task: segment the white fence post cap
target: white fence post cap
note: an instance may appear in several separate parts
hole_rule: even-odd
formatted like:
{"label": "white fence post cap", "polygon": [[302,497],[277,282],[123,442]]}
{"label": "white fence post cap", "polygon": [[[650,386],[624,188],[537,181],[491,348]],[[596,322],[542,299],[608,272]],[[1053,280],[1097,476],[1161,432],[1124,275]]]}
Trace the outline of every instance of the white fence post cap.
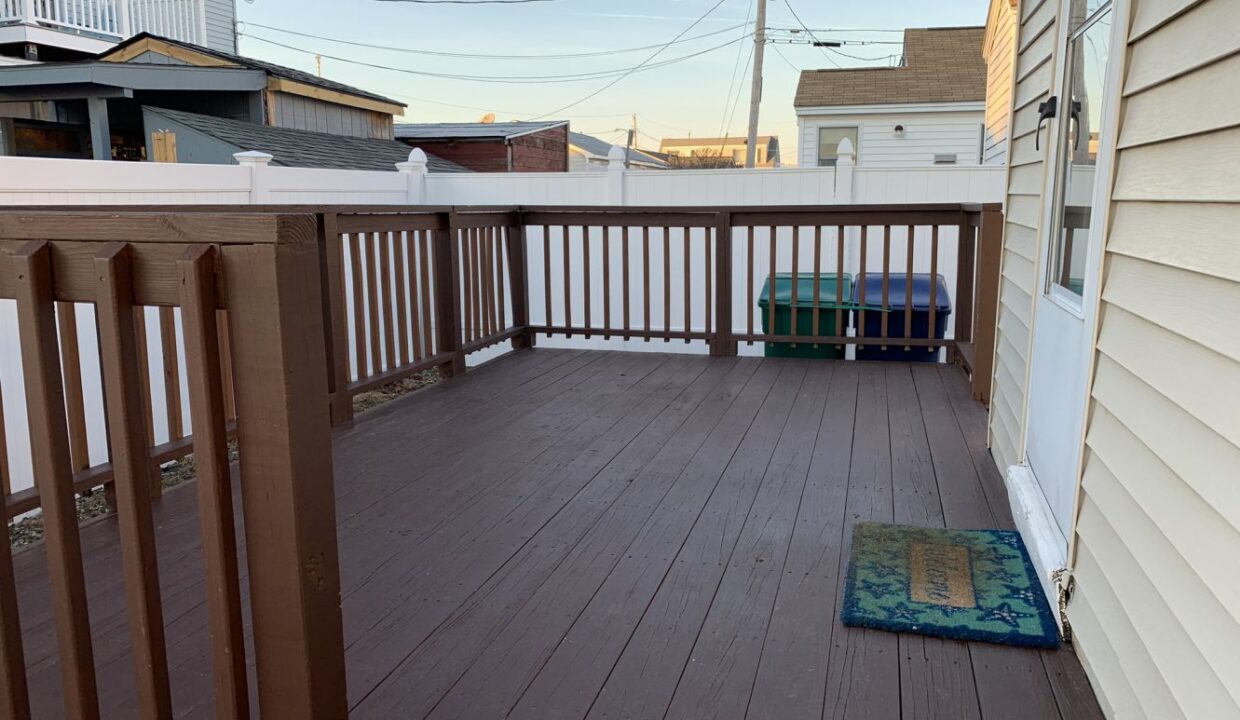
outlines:
{"label": "white fence post cap", "polygon": [[617,145],[613,145],[608,153],[608,164],[609,168],[614,169],[618,168],[623,170],[626,159],[626,153],[625,149]]}
{"label": "white fence post cap", "polygon": [[274,156],[270,154],[257,151],[245,151],[236,153],[233,156],[239,165],[260,166],[266,166],[273,160]]}
{"label": "white fence post cap", "polygon": [[849,138],[846,137],[841,139],[837,147],[837,162],[843,161],[850,162],[854,161],[854,151],[853,144]]}
{"label": "white fence post cap", "polygon": [[413,173],[417,171],[425,171],[428,166],[428,158],[425,152],[419,148],[414,148],[410,153],[407,161],[400,162],[395,164],[399,172],[406,173]]}

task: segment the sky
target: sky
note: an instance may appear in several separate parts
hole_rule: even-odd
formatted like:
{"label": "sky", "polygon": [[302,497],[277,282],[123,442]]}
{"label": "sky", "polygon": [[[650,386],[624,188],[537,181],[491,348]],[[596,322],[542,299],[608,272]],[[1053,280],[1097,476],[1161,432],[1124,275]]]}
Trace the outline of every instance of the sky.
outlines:
{"label": "sky", "polygon": [[[408,105],[403,122],[474,122],[490,111],[498,121],[540,119],[570,120],[572,129],[620,144],[637,114],[638,146],[657,149],[660,138],[745,133],[748,115],[754,0],[555,0],[502,4],[431,4],[386,0],[237,0],[240,53],[315,73],[315,53],[322,55],[322,76],[391,97]],[[892,59],[858,60],[899,54],[901,34],[877,30],[985,24],[988,0],[769,0],[767,28],[810,29],[818,39],[888,43],[844,46],[837,53],[804,43],[767,45],[759,133],[779,135],[785,165],[794,164],[797,138],[793,101],[800,70],[833,67],[872,67],[890,64]],[[433,53],[503,56],[564,55],[634,49],[630,52],[570,58],[460,58]],[[649,66],[620,78],[620,72],[645,63]],[[611,72],[612,76],[563,78],[567,76]],[[678,36],[682,41],[655,52]]]}

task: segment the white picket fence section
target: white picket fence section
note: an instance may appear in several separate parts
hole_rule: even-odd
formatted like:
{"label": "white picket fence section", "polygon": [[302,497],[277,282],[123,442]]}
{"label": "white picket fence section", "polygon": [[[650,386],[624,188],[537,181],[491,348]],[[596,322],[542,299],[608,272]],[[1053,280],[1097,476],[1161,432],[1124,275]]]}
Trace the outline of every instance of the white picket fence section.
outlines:
{"label": "white picket fence section", "polygon": [[[835,168],[738,169],[687,171],[626,171],[617,156],[606,172],[493,174],[489,173],[429,173],[423,153],[416,151],[393,172],[289,168],[270,165],[271,156],[258,152],[239,153],[234,166],[107,162],[4,157],[0,159],[0,206],[45,205],[206,205],[280,204],[451,205],[745,206],[964,202],[1000,202],[1005,168],[992,166],[951,166],[908,168],[861,168],[851,164],[851,148],[841,148],[841,163]],[[32,485],[24,390],[14,302],[0,299],[0,375],[12,487],[17,491]],[[104,462],[107,454],[93,308],[79,304],[77,314],[91,463]],[[154,398],[164,397],[164,378],[157,313],[153,308],[147,314],[150,382]],[[620,342],[631,350],[688,350],[682,343],[650,343],[554,338],[547,345],[611,347]],[[955,237],[941,236],[938,266],[954,288]],[[541,273],[530,272],[531,321],[543,320]],[[541,228],[530,228],[529,268],[543,266]],[[777,268],[790,267],[791,228],[779,230]],[[162,402],[153,403],[156,443],[168,439],[168,425]],[[855,229],[848,230],[845,265],[855,272],[860,238]],[[917,229],[917,268],[927,267],[929,243]],[[905,235],[893,232],[893,257],[902,258]],[[759,253],[761,264],[751,269],[760,283],[766,276],[766,253]],[[670,273],[681,277],[681,252],[673,252]],[[601,235],[590,237],[595,257],[601,257]],[[574,248],[581,242],[579,227],[569,231]],[[871,254],[868,270],[877,271],[882,260]],[[560,263],[560,245],[552,244],[553,262]],[[733,317],[743,318],[743,306],[736,306]],[[834,267],[833,249],[823,261]],[[702,308],[694,308],[693,319],[704,317]],[[802,245],[801,258],[809,257],[809,245]],[[182,387],[183,409],[190,407]],[[189,431],[188,415],[182,425]]]}

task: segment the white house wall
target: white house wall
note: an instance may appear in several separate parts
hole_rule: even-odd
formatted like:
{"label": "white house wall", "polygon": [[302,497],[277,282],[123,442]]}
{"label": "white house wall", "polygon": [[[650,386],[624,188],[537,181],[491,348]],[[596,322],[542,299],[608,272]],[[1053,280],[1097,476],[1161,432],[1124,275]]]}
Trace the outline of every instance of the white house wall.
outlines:
{"label": "white house wall", "polygon": [[[887,114],[856,114],[804,115],[799,118],[800,135],[799,166],[804,167],[817,167],[818,132],[821,127],[858,127],[857,163],[861,167],[890,167],[932,165],[936,154],[954,154],[959,165],[976,165],[980,163],[985,113],[980,109],[975,111],[899,113]],[[896,124],[904,127],[904,135],[898,138],[894,131]]]}

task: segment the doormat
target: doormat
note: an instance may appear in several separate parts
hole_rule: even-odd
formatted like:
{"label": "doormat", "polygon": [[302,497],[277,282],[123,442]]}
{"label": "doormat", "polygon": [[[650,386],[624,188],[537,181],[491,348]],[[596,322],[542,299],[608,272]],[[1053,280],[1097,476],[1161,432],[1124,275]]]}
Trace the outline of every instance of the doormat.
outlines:
{"label": "doormat", "polygon": [[1019,532],[1006,530],[952,530],[863,522],[854,528],[841,620],[845,625],[957,639],[1051,649],[1059,645],[1059,631]]}

